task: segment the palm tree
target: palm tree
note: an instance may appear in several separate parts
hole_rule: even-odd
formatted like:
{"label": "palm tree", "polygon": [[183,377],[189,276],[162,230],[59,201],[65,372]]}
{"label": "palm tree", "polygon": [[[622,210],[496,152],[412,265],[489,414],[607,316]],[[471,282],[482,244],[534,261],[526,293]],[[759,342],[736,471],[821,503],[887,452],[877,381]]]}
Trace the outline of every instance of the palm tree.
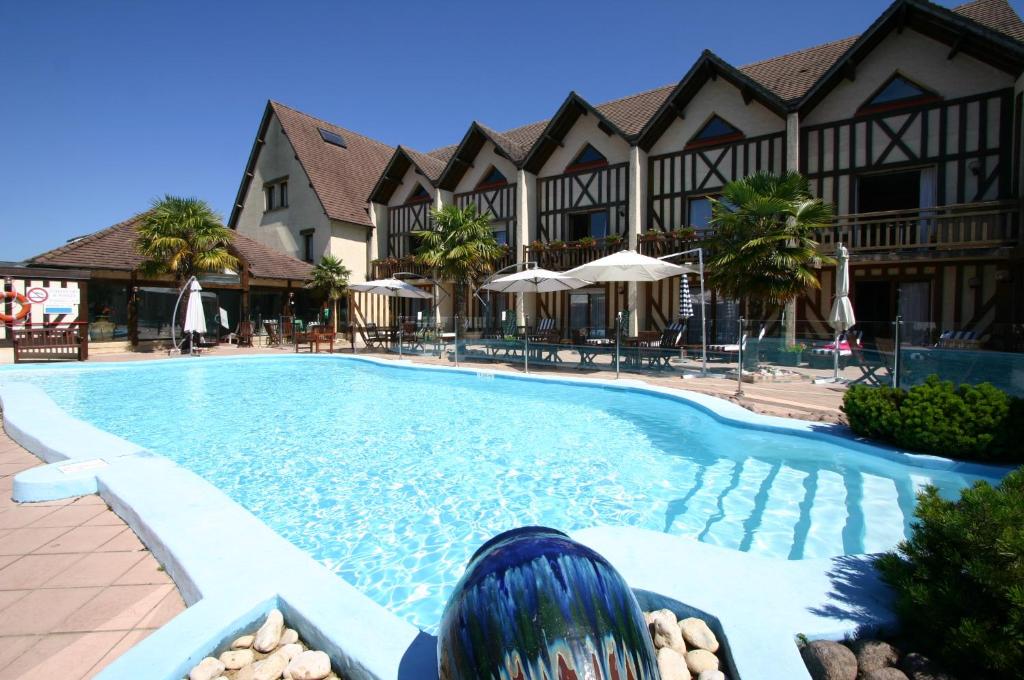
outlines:
{"label": "palm tree", "polygon": [[494,262],[502,257],[504,250],[496,241],[492,232],[489,215],[480,215],[474,204],[469,204],[464,209],[450,204],[430,212],[434,225],[432,229],[413,231],[413,235],[419,242],[415,257],[418,262],[431,268],[435,273],[435,277],[455,283],[455,312],[460,313],[462,306],[462,289],[471,282],[478,279],[492,271]]}
{"label": "palm tree", "polygon": [[[832,206],[810,195],[808,180],[798,173],[790,172],[780,176],[762,172],[731,182],[723,188],[721,197],[712,200],[711,224],[715,234],[710,238],[707,281],[710,286],[725,296],[744,300],[745,313],[766,314],[768,305],[789,305],[806,289],[820,286],[815,270],[821,263],[831,263],[832,259],[819,253],[814,231],[829,224],[832,216]],[[787,315],[787,338],[791,333],[794,313]]]}
{"label": "palm tree", "polygon": [[324,298],[323,309],[330,307],[330,314],[335,332],[337,330],[337,301],[345,295],[348,289],[350,270],[344,266],[341,260],[331,255],[325,255],[312,271],[310,280],[305,287],[314,291]]}
{"label": "palm tree", "polygon": [[234,234],[223,225],[220,217],[206,202],[196,198],[186,198],[167,195],[160,199],[155,199],[150,210],[144,215],[138,226],[137,250],[145,259],[139,268],[145,275],[172,274],[179,283],[198,273],[237,269],[240,261],[228,251]]}

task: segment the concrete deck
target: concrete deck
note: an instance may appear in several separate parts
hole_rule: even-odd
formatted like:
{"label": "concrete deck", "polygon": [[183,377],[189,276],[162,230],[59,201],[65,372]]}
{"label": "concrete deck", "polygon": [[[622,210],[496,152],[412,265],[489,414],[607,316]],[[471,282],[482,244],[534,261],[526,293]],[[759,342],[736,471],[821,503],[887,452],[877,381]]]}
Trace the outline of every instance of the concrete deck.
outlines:
{"label": "concrete deck", "polygon": [[186,608],[173,582],[125,523],[96,495],[39,503],[19,504],[10,500],[14,474],[44,464],[0,431],[0,667],[6,680],[49,678],[72,680],[91,678],[141,640]]}

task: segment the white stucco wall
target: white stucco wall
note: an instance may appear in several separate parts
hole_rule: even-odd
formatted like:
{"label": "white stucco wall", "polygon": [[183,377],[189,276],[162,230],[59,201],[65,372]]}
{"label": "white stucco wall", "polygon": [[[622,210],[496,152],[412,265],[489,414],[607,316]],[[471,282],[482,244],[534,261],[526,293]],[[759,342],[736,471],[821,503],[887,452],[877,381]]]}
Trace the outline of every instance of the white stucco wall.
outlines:
{"label": "white stucco wall", "polygon": [[361,281],[367,279],[370,256],[370,247],[369,240],[370,230],[365,226],[343,221],[331,220],[331,238],[329,244],[329,254],[341,259],[343,263],[351,272],[350,281]]}
{"label": "white stucco wall", "polygon": [[746,104],[739,89],[721,77],[707,82],[684,108],[685,118],[676,118],[648,153],[655,155],[674,152],[682,149],[705,124],[715,113],[736,127],[747,137],[755,137],[785,130],[785,120],[754,99]]}
{"label": "white stucco wall", "polygon": [[537,174],[538,177],[543,177],[562,174],[568,164],[572,162],[588,142],[606,157],[609,164],[614,164],[628,162],[630,145],[616,134],[609,135],[598,128],[598,120],[595,115],[589,114],[580,117],[565,137],[563,145],[555,150]]}
{"label": "white stucco wall", "polygon": [[473,191],[493,166],[504,175],[509,184],[515,184],[517,180],[517,169],[512,162],[496,154],[493,142],[487,141],[473,160],[473,166],[468,169],[456,186],[454,193],[458,194]]}
{"label": "white stucco wall", "polygon": [[854,81],[844,80],[829,93],[824,100],[801,120],[801,124],[810,125],[852,117],[868,98],[898,70],[902,75],[948,99],[973,95],[1013,86],[1015,78],[999,70],[961,53],[951,59],[947,59],[951,47],[906,28],[902,33],[891,32],[857,67]]}
{"label": "white stucco wall", "polygon": [[403,177],[401,183],[393,193],[388,203],[391,207],[405,204],[417,183],[421,184],[432,198],[436,197],[436,191],[427,178],[417,172],[415,166],[410,165]]}
{"label": "white stucco wall", "polygon": [[[236,226],[238,231],[274,249],[300,259],[304,258],[302,231],[314,228],[313,253],[315,261],[330,250],[331,232],[330,223],[317,196],[309,184],[309,180],[297,158],[292,145],[284,134],[276,116],[272,116],[262,147],[259,151],[252,180],[246,193]],[[288,207],[265,212],[264,183],[288,176]]]}

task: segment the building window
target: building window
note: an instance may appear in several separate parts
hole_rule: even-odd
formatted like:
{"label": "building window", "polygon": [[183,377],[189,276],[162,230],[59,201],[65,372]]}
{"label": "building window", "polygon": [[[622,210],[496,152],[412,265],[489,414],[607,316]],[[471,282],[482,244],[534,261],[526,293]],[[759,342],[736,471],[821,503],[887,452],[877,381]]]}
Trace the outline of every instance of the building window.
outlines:
{"label": "building window", "polygon": [[313,243],[314,229],[307,229],[300,232],[302,239],[302,244],[303,260],[312,263],[314,259],[313,256]]}
{"label": "building window", "polygon": [[287,178],[280,178],[264,184],[265,204],[265,212],[288,207],[288,185]]}
{"label": "building window", "polygon": [[343,148],[347,148],[346,143],[341,135],[335,132],[327,130],[323,128],[318,128],[318,131],[323,141],[332,145]]}
{"label": "building window", "polygon": [[496,224],[492,224],[491,230],[496,242],[500,245],[507,245],[508,241],[507,226],[503,224]]}
{"label": "building window", "polygon": [[574,291],[570,296],[570,328],[574,330],[583,328],[604,330],[606,322],[606,296],[603,291],[587,292]]}
{"label": "building window", "polygon": [[934,167],[910,170],[862,175],[857,178],[857,204],[858,212],[865,213],[906,210],[934,207],[935,177]]}
{"label": "building window", "polygon": [[590,144],[588,142],[569,165],[565,169],[566,172],[578,171],[583,170],[601,167],[607,165],[607,159],[603,154]]}
{"label": "building window", "polygon": [[744,138],[742,132],[726,120],[717,115],[713,115],[690,140],[686,147],[702,146],[724,143]]}
{"label": "building window", "polygon": [[712,210],[712,196],[701,196],[689,199],[687,206],[687,226],[696,230],[699,232],[707,230],[711,226]]}
{"label": "building window", "polygon": [[477,185],[475,189],[484,189],[493,188],[507,184],[507,179],[496,167],[492,166]]}
{"label": "building window", "polygon": [[609,235],[608,222],[608,211],[598,211],[597,212],[577,213],[568,215],[568,223],[567,240],[576,241],[584,237],[603,238]]}
{"label": "building window", "polygon": [[927,103],[941,99],[936,93],[913,82],[898,73],[895,74],[862,105],[859,112],[864,113],[881,111],[908,106]]}
{"label": "building window", "polygon": [[417,183],[416,187],[412,191],[407,198],[406,203],[419,203],[431,200],[431,197],[429,193],[422,184]]}

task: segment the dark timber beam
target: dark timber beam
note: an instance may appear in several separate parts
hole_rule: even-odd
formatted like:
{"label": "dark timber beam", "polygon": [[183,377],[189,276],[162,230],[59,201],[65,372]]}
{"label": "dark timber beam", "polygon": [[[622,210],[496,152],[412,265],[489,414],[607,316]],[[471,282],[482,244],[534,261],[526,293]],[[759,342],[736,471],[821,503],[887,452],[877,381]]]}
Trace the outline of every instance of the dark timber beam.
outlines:
{"label": "dark timber beam", "polygon": [[563,147],[564,143],[546,132],[543,136],[544,139],[555,144],[559,147]]}
{"label": "dark timber beam", "polygon": [[669,105],[670,110],[680,119],[685,119],[685,110],[674,103],[676,102],[670,102]]}
{"label": "dark timber beam", "polygon": [[609,124],[603,120],[598,121],[598,128],[608,136],[612,136],[615,132],[613,128]]}
{"label": "dark timber beam", "polygon": [[852,82],[856,80],[856,64],[854,60],[850,59],[843,67],[843,77]]}
{"label": "dark timber beam", "polygon": [[947,56],[947,60],[952,60],[963,48],[966,42],[966,36],[962,33],[957,36]]}
{"label": "dark timber beam", "polygon": [[748,87],[744,85],[740,88],[742,97],[745,105],[749,105],[754,98],[754,94],[752,90]]}

